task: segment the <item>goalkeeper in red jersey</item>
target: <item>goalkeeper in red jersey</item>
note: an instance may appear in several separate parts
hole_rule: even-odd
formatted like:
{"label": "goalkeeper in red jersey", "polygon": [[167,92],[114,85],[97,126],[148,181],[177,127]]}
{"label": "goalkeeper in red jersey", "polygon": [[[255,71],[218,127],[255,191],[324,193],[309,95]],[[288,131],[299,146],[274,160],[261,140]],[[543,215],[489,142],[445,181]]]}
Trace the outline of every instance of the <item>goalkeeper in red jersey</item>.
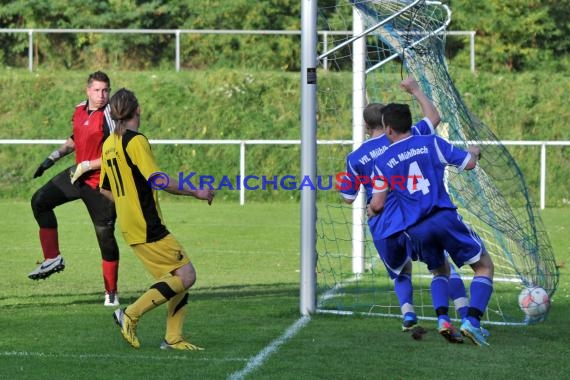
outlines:
{"label": "goalkeeper in red jersey", "polygon": [[117,285],[119,261],[119,251],[114,234],[114,226],[116,217],[114,205],[99,192],[99,177],[101,162],[101,148],[104,140],[113,130],[115,125],[110,116],[110,109],[108,103],[110,91],[110,79],[104,72],[98,71],[88,75],[86,91],[87,99],[76,105],[72,118],[73,133],[60,148],[51,153],[37,169],[33,178],[41,177],[57,160],[75,151],[75,165],[60,172],[35,192],[31,200],[31,204],[34,216],[39,226],[39,235],[44,261],[27,276],[33,280],[45,279],[65,268],[65,262],[61,254],[58,241],[58,224],[54,211],[57,206],[80,199],[86,206],[94,226],[102,258],[102,266],[105,291],[104,306],[118,306]]}

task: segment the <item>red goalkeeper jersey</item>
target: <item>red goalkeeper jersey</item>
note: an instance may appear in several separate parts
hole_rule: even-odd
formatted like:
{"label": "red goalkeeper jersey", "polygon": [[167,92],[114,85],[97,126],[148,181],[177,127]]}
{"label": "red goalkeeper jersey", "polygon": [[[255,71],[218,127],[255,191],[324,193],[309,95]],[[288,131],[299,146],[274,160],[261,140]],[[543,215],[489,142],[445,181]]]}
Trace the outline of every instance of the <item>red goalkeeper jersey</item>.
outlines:
{"label": "red goalkeeper jersey", "polygon": [[[75,146],[75,160],[77,165],[86,160],[95,160],[101,157],[102,145],[104,140],[114,129],[114,122],[110,116],[110,107],[109,105],[94,111],[88,111],[88,101],[84,101],[75,106],[75,111],[72,117],[73,131],[73,138]],[[84,182],[94,189],[99,186],[100,170],[93,170],[84,174],[81,178]]]}

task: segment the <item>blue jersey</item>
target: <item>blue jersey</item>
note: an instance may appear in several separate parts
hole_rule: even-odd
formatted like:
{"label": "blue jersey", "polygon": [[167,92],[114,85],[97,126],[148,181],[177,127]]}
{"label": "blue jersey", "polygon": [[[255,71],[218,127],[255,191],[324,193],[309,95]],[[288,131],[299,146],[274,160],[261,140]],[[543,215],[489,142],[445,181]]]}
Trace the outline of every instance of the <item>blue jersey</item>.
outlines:
{"label": "blue jersey", "polygon": [[465,168],[471,157],[470,153],[464,150],[456,148],[443,138],[436,136],[410,136],[393,144],[374,163],[374,170],[375,180],[373,188],[373,192],[389,191],[384,208],[376,224],[375,230],[378,235],[373,238],[385,238],[402,231],[415,224],[435,211],[443,209],[456,209],[448,194],[444,184],[444,173],[446,165],[454,166],[461,170]]}
{"label": "blue jersey", "polygon": [[[374,168],[373,161],[385,152],[390,145],[390,142],[384,134],[383,135],[371,138],[365,141],[355,150],[348,155],[346,159],[346,171],[342,174],[340,184],[340,192],[345,199],[354,200],[357,196],[360,189],[360,185],[365,186],[367,205],[372,197],[372,188],[373,186],[372,179]],[[426,117],[412,127],[412,133],[416,135],[431,135],[435,132],[430,120]]]}

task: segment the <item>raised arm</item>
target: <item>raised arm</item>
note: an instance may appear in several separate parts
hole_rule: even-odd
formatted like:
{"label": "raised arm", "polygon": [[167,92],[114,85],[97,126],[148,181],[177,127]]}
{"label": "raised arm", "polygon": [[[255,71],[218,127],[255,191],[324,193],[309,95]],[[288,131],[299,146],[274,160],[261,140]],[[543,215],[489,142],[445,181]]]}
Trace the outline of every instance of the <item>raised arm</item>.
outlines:
{"label": "raised arm", "polygon": [[431,122],[434,128],[436,128],[440,122],[441,118],[439,112],[432,102],[423,92],[419,86],[417,82],[412,76],[409,76],[401,82],[400,85],[404,90],[414,96],[420,105],[423,115],[428,118]]}

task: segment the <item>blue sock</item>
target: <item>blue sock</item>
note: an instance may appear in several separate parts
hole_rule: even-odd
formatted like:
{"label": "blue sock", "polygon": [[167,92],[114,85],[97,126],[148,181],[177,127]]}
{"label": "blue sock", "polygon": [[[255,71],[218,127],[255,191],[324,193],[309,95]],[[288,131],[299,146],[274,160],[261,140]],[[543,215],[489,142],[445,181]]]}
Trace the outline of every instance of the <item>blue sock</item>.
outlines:
{"label": "blue sock", "polygon": [[486,309],[492,293],[493,291],[493,282],[491,278],[483,276],[475,276],[471,284],[470,289],[471,299],[468,314],[468,318],[474,327],[480,327],[480,320]]}
{"label": "blue sock", "polygon": [[450,297],[453,301],[458,314],[461,319],[466,318],[469,305],[469,302],[466,294],[466,290],[463,282],[460,276],[456,271],[453,265],[450,264],[451,271],[449,279],[449,293]]}
{"label": "blue sock", "polygon": [[394,286],[395,292],[400,304],[402,314],[405,316],[412,312],[415,317],[415,312],[413,306],[413,288],[411,279],[411,275],[407,273],[403,273],[398,276],[394,281]]}
{"label": "blue sock", "polygon": [[437,314],[438,318],[442,317],[447,320],[450,318],[447,316],[447,312],[449,304],[449,282],[447,276],[437,275],[433,277],[430,287],[431,289],[433,307]]}

